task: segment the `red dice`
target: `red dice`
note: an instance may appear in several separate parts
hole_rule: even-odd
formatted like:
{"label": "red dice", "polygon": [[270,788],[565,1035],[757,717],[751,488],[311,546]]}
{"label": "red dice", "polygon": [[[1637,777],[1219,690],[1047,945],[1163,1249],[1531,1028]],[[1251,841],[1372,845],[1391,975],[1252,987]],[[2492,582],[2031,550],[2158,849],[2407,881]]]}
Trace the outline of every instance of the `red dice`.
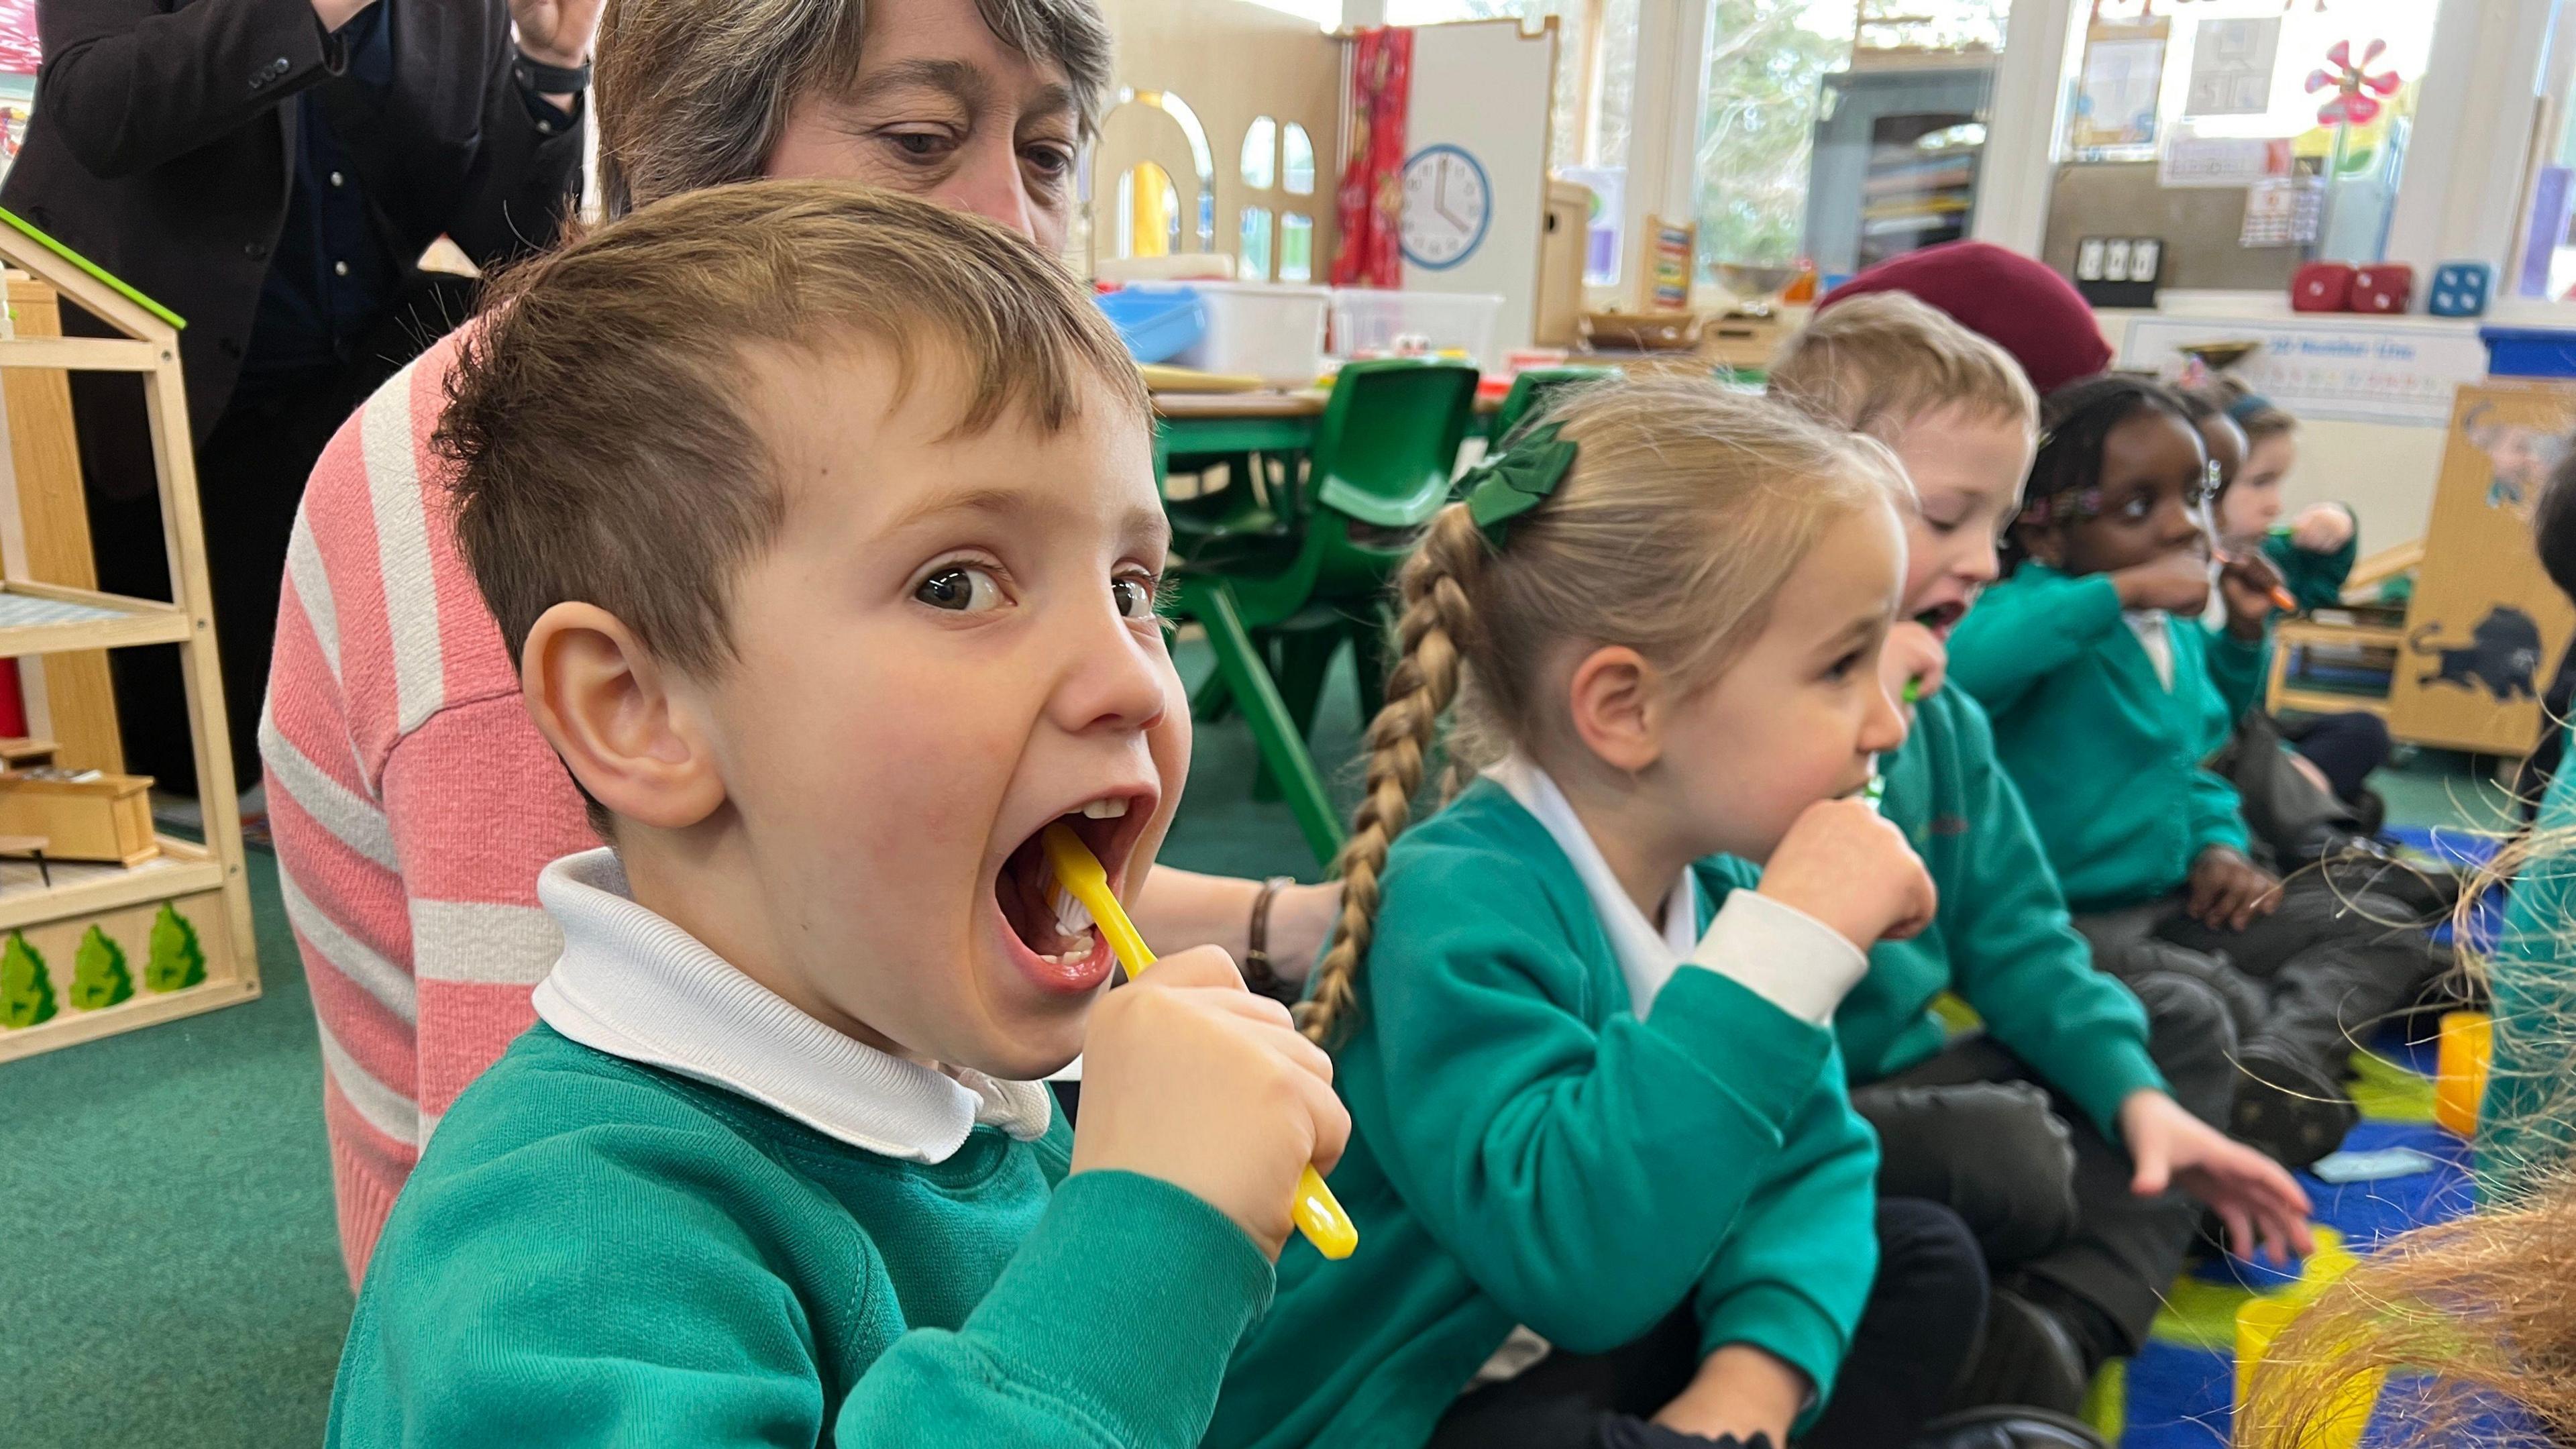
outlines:
{"label": "red dice", "polygon": [[2301,265],[2294,273],[2291,284],[2291,301],[2294,312],[2337,312],[2351,309],[2356,268],[2350,264],[2333,262],[2312,262]]}
{"label": "red dice", "polygon": [[2357,313],[2402,314],[2409,310],[2415,278],[2412,266],[2382,263],[2364,266],[2355,270],[2350,286],[2349,309]]}

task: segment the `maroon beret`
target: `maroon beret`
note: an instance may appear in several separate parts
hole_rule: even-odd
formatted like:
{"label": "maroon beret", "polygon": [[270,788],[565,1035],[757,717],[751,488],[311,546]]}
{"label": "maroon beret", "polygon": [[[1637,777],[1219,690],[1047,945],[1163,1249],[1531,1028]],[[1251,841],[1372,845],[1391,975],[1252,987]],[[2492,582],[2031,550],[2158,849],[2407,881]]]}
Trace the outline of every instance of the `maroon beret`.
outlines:
{"label": "maroon beret", "polygon": [[1903,254],[1860,273],[1821,299],[1818,311],[1852,296],[1891,291],[1912,295],[2001,346],[2021,364],[2034,389],[2043,397],[2067,383],[2103,372],[2113,360],[2089,306],[2065,278],[2037,260],[1988,242],[1958,241]]}

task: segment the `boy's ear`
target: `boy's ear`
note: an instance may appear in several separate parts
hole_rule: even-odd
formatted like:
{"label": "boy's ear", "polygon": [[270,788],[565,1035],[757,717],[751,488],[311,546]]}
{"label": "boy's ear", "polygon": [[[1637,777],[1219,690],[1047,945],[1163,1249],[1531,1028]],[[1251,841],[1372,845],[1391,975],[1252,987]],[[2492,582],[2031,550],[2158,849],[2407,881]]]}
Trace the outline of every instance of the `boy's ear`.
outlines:
{"label": "boy's ear", "polygon": [[1662,673],[1635,650],[1624,646],[1604,646],[1578,660],[1568,684],[1572,723],[1580,739],[1607,765],[1633,775],[1661,760],[1665,683]]}
{"label": "boy's ear", "polygon": [[617,617],[594,604],[567,602],[550,607],[531,628],[521,655],[523,693],[535,723],[583,788],[618,818],[674,830],[700,823],[723,802],[726,792],[708,740],[686,696],[674,697],[675,679]]}

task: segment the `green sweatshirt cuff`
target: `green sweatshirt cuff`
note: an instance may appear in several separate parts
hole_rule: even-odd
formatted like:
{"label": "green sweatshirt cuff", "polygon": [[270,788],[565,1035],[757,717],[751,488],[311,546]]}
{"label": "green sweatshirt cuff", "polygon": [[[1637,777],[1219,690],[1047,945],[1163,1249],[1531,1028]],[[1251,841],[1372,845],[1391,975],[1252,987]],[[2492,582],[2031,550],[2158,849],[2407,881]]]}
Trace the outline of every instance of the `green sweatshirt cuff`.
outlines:
{"label": "green sweatshirt cuff", "polygon": [[2118,1112],[2127,1099],[2141,1088],[2171,1094],[2171,1090],[2142,1043],[2125,1039],[2103,1044],[2100,1056],[2081,1073],[2080,1079],[2058,1080],[2053,1083],[2080,1107],[2107,1143],[2124,1146],[2118,1127]]}
{"label": "green sweatshirt cuff", "polygon": [[1194,1446],[1204,1432],[1225,1366],[1242,1336],[1267,1308],[1276,1281],[1272,1265],[1234,1222],[1194,1195],[1159,1179],[1120,1170],[1072,1174],[1056,1189],[1045,1212],[974,1315],[974,1327],[993,1350],[1002,1374],[1078,1405],[1109,1429],[1112,1442],[1158,1446]]}
{"label": "green sweatshirt cuff", "polygon": [[2109,573],[2096,573],[2066,580],[2061,588],[2051,592],[2050,609],[2060,631],[2072,639],[2089,640],[2108,634],[2121,625],[2124,614],[2117,587]]}
{"label": "green sweatshirt cuff", "polygon": [[1794,1016],[1737,981],[1707,969],[1687,966],[1675,973],[1655,999],[1647,1030],[1672,1040],[1740,1102],[1783,1135],[1812,1093],[1833,1041],[1829,1031]]}
{"label": "green sweatshirt cuff", "polygon": [[1701,1355],[1703,1359],[1729,1344],[1747,1344],[1772,1354],[1809,1377],[1812,1396],[1791,1432],[1793,1438],[1812,1425],[1832,1392],[1835,1373],[1849,1347],[1845,1333],[1830,1316],[1803,1295],[1777,1284],[1757,1283],[1730,1294],[1702,1324]]}
{"label": "green sweatshirt cuff", "polygon": [[2190,861],[2195,865],[2201,853],[2213,845],[2224,845],[2240,853],[2248,852],[2250,837],[2240,816],[2222,816],[2212,814],[2200,822],[2191,842]]}

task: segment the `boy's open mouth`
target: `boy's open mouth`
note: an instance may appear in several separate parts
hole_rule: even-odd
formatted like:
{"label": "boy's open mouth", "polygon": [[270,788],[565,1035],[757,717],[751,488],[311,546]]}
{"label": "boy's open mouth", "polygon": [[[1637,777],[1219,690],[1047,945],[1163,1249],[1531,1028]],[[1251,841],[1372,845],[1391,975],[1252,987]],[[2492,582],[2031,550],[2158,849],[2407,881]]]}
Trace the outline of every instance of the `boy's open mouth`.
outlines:
{"label": "boy's open mouth", "polygon": [[1967,603],[1960,601],[1950,601],[1932,607],[1915,616],[1915,621],[1936,633],[1945,636],[1967,610]]}
{"label": "boy's open mouth", "polygon": [[[995,894],[1005,924],[1042,966],[1080,972],[1104,948],[1086,913],[1058,888],[1040,840],[1045,826],[1018,844],[996,875]],[[1142,812],[1130,812],[1135,802],[1124,796],[1108,796],[1088,802],[1050,822],[1067,824],[1105,868],[1113,891],[1121,886],[1126,852],[1143,822]]]}

